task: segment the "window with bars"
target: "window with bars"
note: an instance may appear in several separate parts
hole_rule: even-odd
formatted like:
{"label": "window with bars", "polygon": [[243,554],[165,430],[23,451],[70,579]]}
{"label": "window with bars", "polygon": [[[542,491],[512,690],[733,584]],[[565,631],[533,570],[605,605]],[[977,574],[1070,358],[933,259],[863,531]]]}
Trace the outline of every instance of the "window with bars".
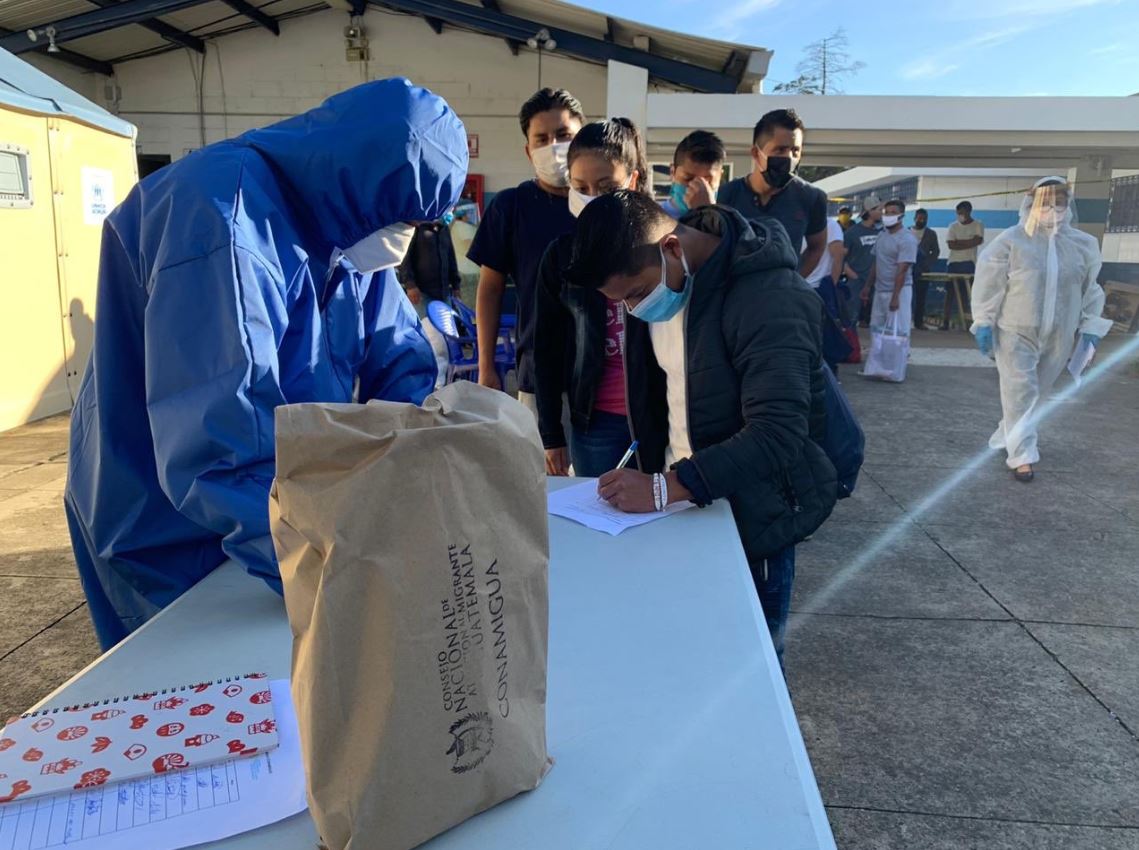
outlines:
{"label": "window with bars", "polygon": [[1139,175],[1134,175],[1111,180],[1106,227],[1106,233],[1132,233],[1139,232]]}
{"label": "window with bars", "polygon": [[836,201],[832,200],[828,202],[828,215],[833,216],[837,215],[839,208],[843,206],[849,206],[856,217],[861,210],[864,199],[872,194],[877,196],[882,203],[895,199],[900,199],[907,205],[907,211],[916,205],[919,183],[919,178],[915,176],[887,184],[880,185],[847,193],[842,193],[843,201]]}
{"label": "window with bars", "polygon": [[27,208],[32,206],[31,183],[28,167],[28,149],[0,142],[0,208]]}

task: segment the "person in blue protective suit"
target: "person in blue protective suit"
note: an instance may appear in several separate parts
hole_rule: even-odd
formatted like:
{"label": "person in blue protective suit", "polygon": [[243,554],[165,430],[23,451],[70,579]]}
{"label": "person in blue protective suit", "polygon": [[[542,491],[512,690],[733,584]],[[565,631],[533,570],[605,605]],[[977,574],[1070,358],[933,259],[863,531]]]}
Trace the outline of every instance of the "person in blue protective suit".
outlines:
{"label": "person in blue protective suit", "polygon": [[464,125],[441,98],[400,78],[371,82],[334,96],[308,113],[203,149],[144,179],[105,222],[99,275],[94,350],[72,414],[69,473],[65,504],[77,564],[97,633],[104,648],[111,647],[230,557],[280,592],[281,584],[269,530],[268,493],[274,474],[274,410],[279,404],[380,399],[419,403],[434,387],[435,357],[393,272],[407,251],[415,222],[439,220],[460,197],[468,167]]}

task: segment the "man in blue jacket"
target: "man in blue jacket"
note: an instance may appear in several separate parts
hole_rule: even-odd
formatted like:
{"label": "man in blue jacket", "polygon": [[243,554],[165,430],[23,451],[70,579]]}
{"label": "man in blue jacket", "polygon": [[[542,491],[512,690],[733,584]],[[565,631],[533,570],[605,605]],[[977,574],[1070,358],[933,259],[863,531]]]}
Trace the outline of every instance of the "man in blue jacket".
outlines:
{"label": "man in blue jacket", "polygon": [[69,475],[65,505],[79,572],[100,642],[110,648],[230,557],[280,592],[278,568],[269,531],[268,490],[274,475],[274,407],[286,403],[385,400],[420,402],[433,387],[436,369],[431,349],[393,273],[410,244],[414,223],[439,219],[459,199],[467,169],[465,127],[442,99],[399,78],[365,84],[335,96],[307,114],[205,148],[143,180],[104,225],[93,354],[72,414]]}

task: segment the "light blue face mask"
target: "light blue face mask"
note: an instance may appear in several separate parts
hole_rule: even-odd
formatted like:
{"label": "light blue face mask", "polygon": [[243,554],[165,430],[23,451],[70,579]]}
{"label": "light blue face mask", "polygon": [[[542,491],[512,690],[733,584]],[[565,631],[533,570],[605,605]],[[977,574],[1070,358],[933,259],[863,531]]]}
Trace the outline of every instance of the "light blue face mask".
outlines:
{"label": "light blue face mask", "polygon": [[690,272],[682,248],[681,253],[681,261],[685,276],[682,291],[673,291],[667,284],[667,265],[662,243],[660,247],[662,267],[661,282],[633,309],[626,308],[631,315],[645,322],[667,322],[678,314],[688,302],[691,294],[693,276]]}
{"label": "light blue face mask", "polygon": [[691,210],[686,201],[687,185],[679,182],[673,182],[670,191],[670,199],[673,205],[681,215],[685,214]]}

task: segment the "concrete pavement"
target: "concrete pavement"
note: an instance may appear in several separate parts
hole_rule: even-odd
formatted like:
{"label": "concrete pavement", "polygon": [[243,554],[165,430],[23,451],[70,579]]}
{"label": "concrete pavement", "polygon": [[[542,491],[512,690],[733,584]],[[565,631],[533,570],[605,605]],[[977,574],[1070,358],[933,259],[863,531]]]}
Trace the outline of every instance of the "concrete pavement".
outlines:
{"label": "concrete pavement", "polygon": [[1033,485],[1015,483],[999,455],[984,450],[999,416],[996,373],[971,352],[976,367],[915,366],[903,386],[866,381],[847,371],[843,383],[868,433],[867,461],[857,494],[839,507],[815,539],[801,546],[786,661],[793,699],[839,847],[845,850],[958,850],[1118,850],[1139,848],[1139,463],[1133,437],[1139,432],[1139,366],[1124,366],[1057,411],[1041,430],[1042,461]]}
{"label": "concrete pavement", "polygon": [[[1015,483],[998,456],[983,451],[999,416],[996,375],[959,335],[919,334],[915,362],[952,365],[914,365],[904,386],[867,382],[845,367],[843,382],[868,434],[867,460],[858,491],[799,552],[798,580],[786,659],[793,700],[840,849],[848,850],[1139,850],[1139,452],[1139,365],[1124,366],[1059,411],[1043,426],[1038,480],[1028,486]],[[0,718],[23,709],[98,656],[71,556],[61,502],[66,456],[66,418],[59,417],[0,435]]]}

